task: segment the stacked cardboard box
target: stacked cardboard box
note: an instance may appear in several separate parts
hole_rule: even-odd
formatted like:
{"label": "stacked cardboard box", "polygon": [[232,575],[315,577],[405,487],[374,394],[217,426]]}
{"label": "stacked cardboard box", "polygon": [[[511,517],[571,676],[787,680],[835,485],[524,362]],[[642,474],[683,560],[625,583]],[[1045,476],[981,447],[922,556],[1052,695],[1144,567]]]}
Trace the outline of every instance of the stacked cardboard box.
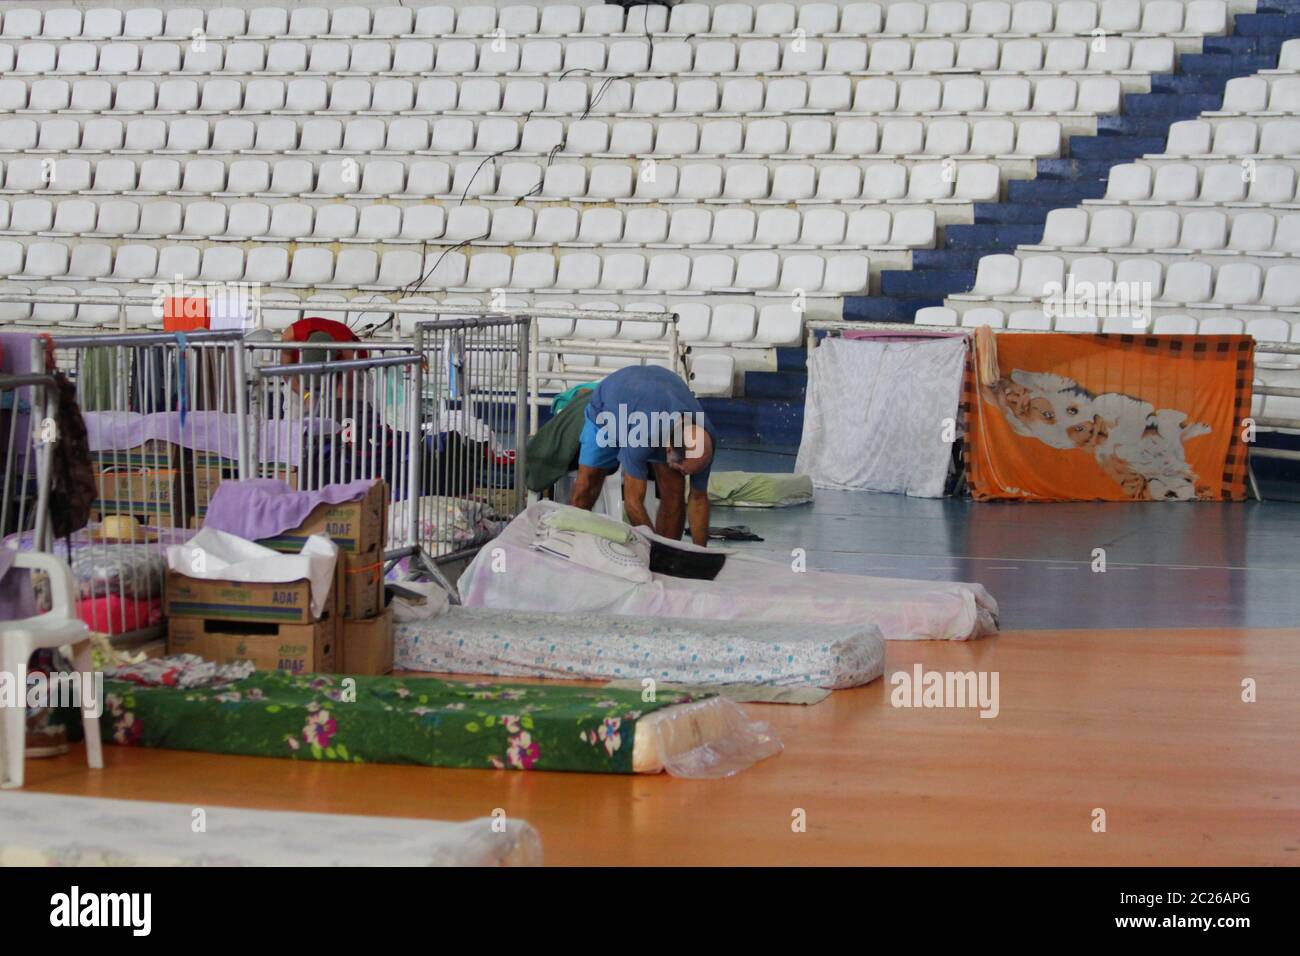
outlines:
{"label": "stacked cardboard box", "polygon": [[310,582],[303,580],[291,582],[240,582],[192,578],[170,570],[166,579],[164,609],[168,622],[168,653],[192,653],[220,663],[251,659],[259,669],[330,673],[336,670],[341,591],[337,574],[323,614],[318,619],[312,615]]}
{"label": "stacked cardboard box", "polygon": [[[157,527],[171,527],[177,524],[199,528],[216,489],[222,481],[237,478],[238,461],[216,454],[189,450],[168,442],[152,440],[134,448],[94,452],[91,456],[98,487],[93,509],[95,520],[107,515],[130,515],[142,523]],[[259,476],[277,478],[297,489],[297,467],[264,465]]]}
{"label": "stacked cardboard box", "polygon": [[92,505],[92,520],[99,520],[108,515],[131,516],[141,523],[157,527],[172,527],[180,517],[181,487],[181,449],[172,443],[151,439],[144,444],[127,449],[92,452],[91,459],[96,478],[97,496]]}
{"label": "stacked cardboard box", "polygon": [[393,667],[393,643],[392,614],[384,607],[383,548],[387,526],[388,489],[385,483],[377,480],[361,500],[334,505],[321,504],[296,528],[257,542],[272,549],[297,553],[310,535],[321,534],[329,536],[340,550],[341,625],[337,665],[340,673],[369,674],[390,673]]}
{"label": "stacked cardboard box", "polygon": [[[186,473],[191,477],[186,480],[187,489],[191,489],[194,510],[193,526],[200,527],[212,498],[222,481],[238,479],[238,461],[215,454],[203,452],[193,452]],[[259,477],[280,479],[294,489],[298,487],[298,470],[292,466],[266,464],[261,467]]]}

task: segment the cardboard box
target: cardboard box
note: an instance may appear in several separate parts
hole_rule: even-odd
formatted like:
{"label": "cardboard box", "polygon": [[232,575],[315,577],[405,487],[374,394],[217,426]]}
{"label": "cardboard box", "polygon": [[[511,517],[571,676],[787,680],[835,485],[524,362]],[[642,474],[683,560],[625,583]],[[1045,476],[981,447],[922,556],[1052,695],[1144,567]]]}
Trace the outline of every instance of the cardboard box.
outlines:
{"label": "cardboard box", "polygon": [[341,635],[338,643],[337,662],[338,674],[379,675],[391,673],[394,665],[394,635],[393,612],[389,609],[369,620],[345,620],[340,623]]}
{"label": "cardboard box", "polygon": [[[204,516],[215,491],[222,481],[237,479],[238,462],[215,454],[195,452],[190,467],[191,480],[187,483],[192,492],[192,500],[197,516]],[[279,479],[286,482],[291,488],[297,488],[297,468],[265,464],[258,471],[258,477]]]}
{"label": "cardboard box", "polygon": [[301,549],[309,536],[323,534],[331,538],[341,551],[361,555],[383,546],[386,530],[388,490],[385,482],[377,479],[362,500],[335,505],[323,504],[316,507],[300,525],[272,538],[260,539],[258,543],[275,550],[297,553]]}
{"label": "cardboard box", "polygon": [[157,524],[156,518],[167,518],[165,526],[169,526],[180,506],[178,469],[160,469],[126,465],[103,467],[96,476],[97,497],[92,504],[92,510],[104,514],[128,514],[147,519],[144,523]]}
{"label": "cardboard box", "polygon": [[110,468],[131,468],[174,469],[178,467],[183,450],[171,442],[159,439],[151,439],[140,445],[124,449],[108,449],[91,452],[90,458],[97,472]]}
{"label": "cardboard box", "polygon": [[[216,620],[295,624],[313,623],[310,582],[305,579],[291,582],[238,582],[193,578],[168,570],[165,581],[164,614],[167,618],[178,617],[203,618]],[[337,575],[322,618],[337,617],[339,593]]]}
{"label": "cardboard box", "polygon": [[168,621],[168,650],[170,654],[193,653],[220,664],[249,660],[261,670],[285,670],[297,673],[335,673],[337,646],[336,617],[309,624],[275,624],[241,621],[228,621],[178,616]]}
{"label": "cardboard box", "polygon": [[383,608],[383,567],[381,550],[377,548],[365,554],[355,554],[340,552],[342,587],[342,616],[346,619],[366,619],[375,617]]}

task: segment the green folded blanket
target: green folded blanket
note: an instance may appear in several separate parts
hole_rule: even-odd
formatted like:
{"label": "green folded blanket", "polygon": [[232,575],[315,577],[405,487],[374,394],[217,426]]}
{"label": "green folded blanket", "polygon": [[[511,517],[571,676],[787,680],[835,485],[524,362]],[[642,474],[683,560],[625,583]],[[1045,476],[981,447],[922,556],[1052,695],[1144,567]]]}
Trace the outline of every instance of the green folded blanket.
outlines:
{"label": "green folded blanket", "polygon": [[526,448],[526,484],[530,491],[543,492],[577,467],[581,434],[585,421],[585,412],[592,394],[590,390],[577,393],[528,440]]}
{"label": "green folded blanket", "polygon": [[740,471],[712,472],[709,480],[708,493],[711,504],[745,507],[784,507],[808,503],[813,500],[813,486],[811,477],[804,475],[773,473],[752,473]]}
{"label": "green folded blanket", "polygon": [[660,693],[654,702],[643,701],[641,692],[592,687],[447,681],[420,677],[372,677],[263,671],[219,687],[186,689],[105,679],[105,711],[100,723],[106,743],[344,763],[397,763],[460,768],[578,771],[610,773],[634,773],[632,756],[638,722],[653,711],[713,695],[694,693]]}
{"label": "green folded blanket", "polygon": [[625,544],[632,540],[633,534],[631,527],[625,523],[575,507],[561,507],[546,513],[541,520],[541,524],[554,530],[587,533],[616,543]]}

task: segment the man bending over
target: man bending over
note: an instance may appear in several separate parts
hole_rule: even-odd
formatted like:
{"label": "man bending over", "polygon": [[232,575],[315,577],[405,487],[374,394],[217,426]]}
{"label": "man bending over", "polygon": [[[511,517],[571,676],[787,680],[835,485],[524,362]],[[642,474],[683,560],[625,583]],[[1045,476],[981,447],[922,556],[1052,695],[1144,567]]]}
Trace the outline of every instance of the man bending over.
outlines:
{"label": "man bending over", "polygon": [[[669,370],[656,366],[630,366],[614,372],[596,385],[586,409],[580,447],[578,476],[569,504],[590,510],[598,498],[606,476],[622,468],[624,504],[630,524],[651,526],[660,536],[680,540],[688,516],[693,540],[699,547],[707,545],[709,521],[708,481],[714,450],[712,429],[701,406],[682,379]],[[659,500],[657,522],[651,523],[645,506],[647,483],[653,476]],[[687,502],[685,478],[690,477],[689,503]]]}

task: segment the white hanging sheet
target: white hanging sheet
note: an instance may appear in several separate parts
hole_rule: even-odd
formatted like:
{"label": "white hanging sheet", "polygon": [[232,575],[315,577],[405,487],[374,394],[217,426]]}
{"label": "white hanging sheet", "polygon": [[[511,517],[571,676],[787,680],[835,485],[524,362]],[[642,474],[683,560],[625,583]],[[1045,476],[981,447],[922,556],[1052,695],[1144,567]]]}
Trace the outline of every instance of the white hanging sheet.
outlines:
{"label": "white hanging sheet", "polygon": [[889,342],[828,338],[811,352],[802,437],[795,472],[808,475],[818,487],[892,492],[924,497],[942,497],[953,446],[966,350],[966,338],[960,337]]}

